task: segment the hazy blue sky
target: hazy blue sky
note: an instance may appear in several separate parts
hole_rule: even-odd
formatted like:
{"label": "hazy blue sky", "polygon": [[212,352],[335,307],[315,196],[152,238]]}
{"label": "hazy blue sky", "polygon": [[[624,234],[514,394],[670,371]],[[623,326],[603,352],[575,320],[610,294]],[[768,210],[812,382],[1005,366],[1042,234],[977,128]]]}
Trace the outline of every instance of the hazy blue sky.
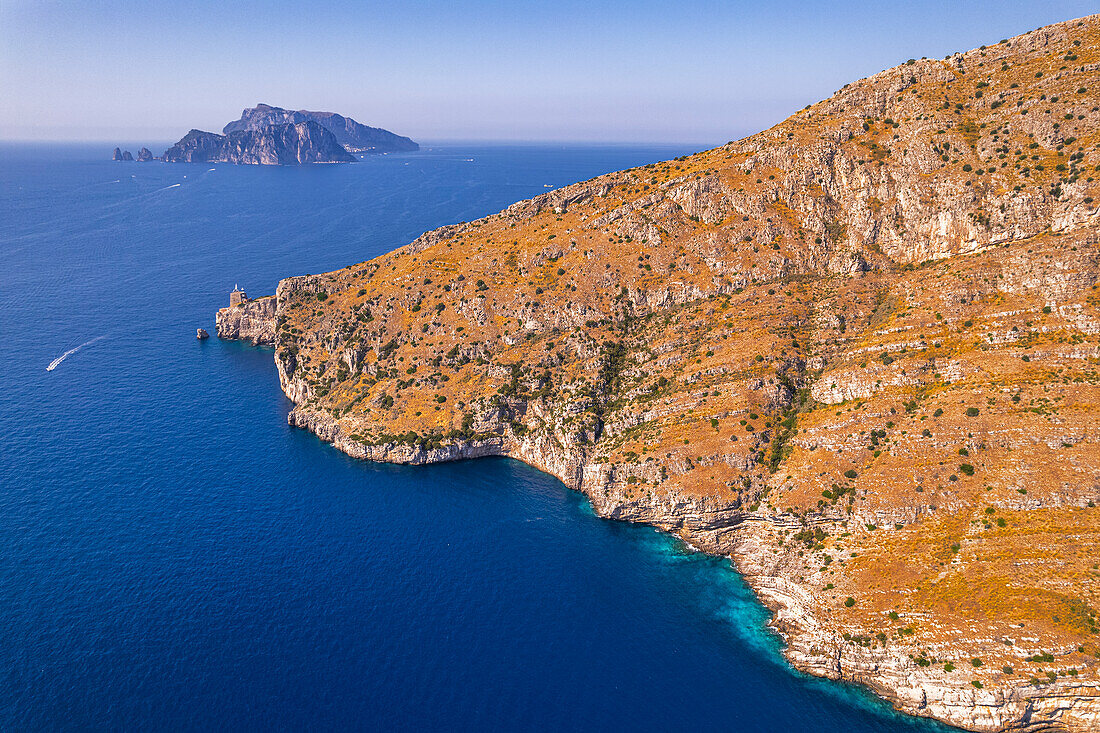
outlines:
{"label": "hazy blue sky", "polygon": [[761,2],[545,0],[368,2],[281,0],[244,1],[0,0],[0,139],[87,139],[131,142],[175,140],[192,127],[216,131],[257,101],[297,108],[331,110],[420,139],[487,139],[722,142],[760,129],[849,82],[917,56],[940,57],[1051,23],[1100,11],[1100,2],[1061,1]]}

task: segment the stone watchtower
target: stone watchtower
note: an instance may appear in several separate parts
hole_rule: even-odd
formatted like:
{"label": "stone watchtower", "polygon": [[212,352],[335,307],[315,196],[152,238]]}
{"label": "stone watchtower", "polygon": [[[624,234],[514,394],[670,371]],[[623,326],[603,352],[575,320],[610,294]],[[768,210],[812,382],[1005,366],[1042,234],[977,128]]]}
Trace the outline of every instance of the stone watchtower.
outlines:
{"label": "stone watchtower", "polygon": [[248,300],[246,292],[239,288],[239,285],[235,285],[234,289],[230,295],[230,308],[249,301]]}

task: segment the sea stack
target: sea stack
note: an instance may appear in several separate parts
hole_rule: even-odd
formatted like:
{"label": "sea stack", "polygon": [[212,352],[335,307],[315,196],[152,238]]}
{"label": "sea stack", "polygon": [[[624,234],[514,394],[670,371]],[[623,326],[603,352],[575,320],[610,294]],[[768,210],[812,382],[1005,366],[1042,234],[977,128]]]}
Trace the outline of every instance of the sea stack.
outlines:
{"label": "sea stack", "polygon": [[204,340],[209,338],[209,334],[205,329],[201,328],[197,328],[196,336],[198,340]]}

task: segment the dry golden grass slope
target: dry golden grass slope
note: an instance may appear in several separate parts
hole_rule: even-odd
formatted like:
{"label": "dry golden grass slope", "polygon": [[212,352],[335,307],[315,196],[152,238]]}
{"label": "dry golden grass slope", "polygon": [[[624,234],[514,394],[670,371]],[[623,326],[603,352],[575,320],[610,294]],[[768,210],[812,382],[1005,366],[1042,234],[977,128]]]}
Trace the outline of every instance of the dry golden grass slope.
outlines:
{"label": "dry golden grass slope", "polygon": [[[699,154],[606,175],[515,204],[499,214],[437,230],[387,255],[328,274],[286,279],[278,287],[272,324],[281,380],[297,406],[290,419],[353,454],[377,460],[424,462],[493,454],[511,455],[548,470],[589,495],[601,514],[661,525],[709,551],[729,554],[773,609],[795,664],[814,673],[865,682],[904,709],[975,729],[1100,729],[1100,405],[1100,213],[1100,17],[1092,15],[943,59],[916,59],[848,86],[764,132]],[[222,335],[250,335],[233,327],[260,300],[218,315]]]}

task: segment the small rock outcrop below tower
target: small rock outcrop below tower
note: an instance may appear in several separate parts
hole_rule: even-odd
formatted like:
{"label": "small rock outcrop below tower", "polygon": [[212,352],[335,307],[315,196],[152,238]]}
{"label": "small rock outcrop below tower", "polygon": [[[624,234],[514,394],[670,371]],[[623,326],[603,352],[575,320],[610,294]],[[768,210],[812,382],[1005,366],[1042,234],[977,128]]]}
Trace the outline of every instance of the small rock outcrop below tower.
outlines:
{"label": "small rock outcrop below tower", "polygon": [[250,300],[245,291],[236,286],[230,294],[230,306],[219,310],[216,316],[216,333],[220,338],[245,340],[257,345],[275,345],[276,297],[270,296]]}

